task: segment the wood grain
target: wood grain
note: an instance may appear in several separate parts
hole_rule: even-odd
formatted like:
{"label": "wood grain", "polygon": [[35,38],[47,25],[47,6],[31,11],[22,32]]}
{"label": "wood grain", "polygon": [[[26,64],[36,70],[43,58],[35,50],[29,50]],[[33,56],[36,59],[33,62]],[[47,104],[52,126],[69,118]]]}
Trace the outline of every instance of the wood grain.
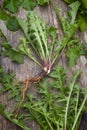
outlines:
{"label": "wood grain", "polygon": [[[24,63],[21,65],[18,64],[11,61],[9,58],[5,57],[1,57],[0,60],[0,64],[2,64],[7,72],[9,71],[11,72],[15,72],[16,74],[17,79],[22,80],[32,77],[40,72],[41,70],[36,64],[27,57],[25,57]],[[52,26],[58,27],[58,29],[59,41],[63,36],[60,23],[56,15],[54,10],[53,9],[51,4],[47,5],[49,6],[42,7],[38,6],[34,9],[38,11],[41,17],[45,20],[47,24],[54,25]],[[17,47],[17,46],[19,43],[19,37],[23,36],[23,34],[21,30],[20,30],[16,32],[12,32],[6,29],[5,22],[4,22],[0,20],[0,27],[3,31],[12,45],[12,46]],[[81,82],[82,86],[86,86],[87,84],[87,78],[86,80],[87,74],[87,70],[86,65],[87,61],[83,56],[81,57],[80,57],[78,61],[76,66],[73,68],[72,69],[71,73],[73,73],[76,69],[80,68],[84,71],[83,72],[81,76]],[[22,129],[13,124],[8,121],[1,116],[0,117],[0,130],[20,130]],[[66,4],[61,0],[55,0],[55,1],[58,6],[58,7],[62,9],[61,14],[62,16],[66,15],[66,13],[68,9]],[[27,125],[33,130],[40,130],[40,128],[35,121],[32,121],[27,123]],[[22,8],[20,8],[19,12],[15,15],[18,17],[20,17],[26,19],[26,14],[29,13]],[[65,67],[67,67],[67,58],[66,60],[65,54],[63,54],[60,61],[59,62]],[[8,94],[2,94],[4,95],[0,95],[0,102],[8,103],[6,101]],[[87,42],[87,33],[79,33],[81,40]],[[8,109],[12,109],[14,103],[12,100],[8,105]],[[36,91],[34,87],[33,87],[28,90],[36,93]],[[2,5],[2,1],[0,1],[0,5]]]}

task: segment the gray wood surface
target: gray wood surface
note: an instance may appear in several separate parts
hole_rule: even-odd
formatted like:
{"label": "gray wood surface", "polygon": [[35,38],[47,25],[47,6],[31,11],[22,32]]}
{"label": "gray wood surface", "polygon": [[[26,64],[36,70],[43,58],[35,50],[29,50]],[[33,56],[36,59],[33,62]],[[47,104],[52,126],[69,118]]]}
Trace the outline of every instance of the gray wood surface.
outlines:
{"label": "gray wood surface", "polygon": [[[25,57],[24,64],[20,65],[13,62],[8,58],[7,57],[3,57],[1,58],[0,59],[0,64],[2,64],[7,72],[9,71],[12,72],[12,71],[16,73],[16,77],[20,80],[24,80],[24,79],[32,77],[37,74],[41,71],[39,67],[32,61],[29,58]],[[59,32],[58,30],[59,39],[61,39],[63,35],[61,29],[60,23],[56,16],[55,12],[52,7],[50,3],[49,5],[45,7],[41,7],[39,6],[35,8],[39,13],[41,17],[45,20],[47,24],[54,25],[52,26],[58,27]],[[3,31],[9,40],[11,44],[16,48],[19,43],[19,36],[20,38],[23,34],[21,30],[20,30],[16,32],[12,32],[6,29],[5,23],[4,22],[0,20],[0,27]],[[73,68],[72,69],[71,73],[75,71],[76,69],[80,68],[84,71],[83,72],[81,76],[81,82],[82,86],[83,86],[87,85],[87,69],[86,65],[87,61],[82,55],[78,60],[77,65]],[[8,121],[1,116],[0,117],[0,130],[20,130],[22,129],[13,124]],[[61,8],[61,14],[62,16],[66,15],[66,13],[68,9],[66,4],[61,0],[55,0],[55,1],[59,8]],[[17,17],[26,18],[27,11],[26,11],[22,8],[21,7],[19,11],[16,15]],[[40,129],[36,122],[32,121],[31,122],[27,124],[33,129],[31,130],[40,130]],[[65,67],[67,67],[67,59],[66,59],[64,54],[63,54],[59,62]],[[81,39],[82,40],[86,42],[87,42],[87,34],[86,32],[84,33],[80,33],[78,34]],[[0,95],[0,102],[8,103],[6,101],[6,99],[8,94],[2,94],[4,95]],[[13,101],[8,104],[8,108],[9,110],[13,108],[11,107],[14,107],[14,103]],[[30,88],[31,93],[32,92],[36,91],[34,87]],[[2,4],[2,0],[0,0],[0,5]]]}

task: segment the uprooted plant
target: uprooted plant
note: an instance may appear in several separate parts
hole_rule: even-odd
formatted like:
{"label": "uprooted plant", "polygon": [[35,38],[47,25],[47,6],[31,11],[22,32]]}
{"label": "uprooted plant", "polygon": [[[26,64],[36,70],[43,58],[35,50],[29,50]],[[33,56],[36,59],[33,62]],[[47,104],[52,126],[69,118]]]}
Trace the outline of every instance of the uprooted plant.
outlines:
{"label": "uprooted plant", "polygon": [[[22,98],[20,102],[16,111],[15,117],[17,118],[19,113],[20,108],[21,108],[24,101],[26,92],[30,83],[38,82],[44,78],[42,77],[48,76],[54,67],[61,56],[63,51],[66,49],[66,52],[70,53],[69,52],[69,48],[73,48],[75,45],[75,51],[76,51],[75,55],[72,55],[75,57],[73,62],[77,63],[76,62],[77,58],[82,54],[84,54],[83,49],[82,51],[83,46],[81,43],[80,45],[78,39],[74,37],[74,35],[78,28],[78,24],[76,21],[76,15],[80,4],[78,1],[70,5],[71,10],[70,11],[70,16],[69,18],[67,17],[62,18],[60,15],[60,11],[59,10],[56,6],[54,2],[51,0],[51,2],[57,14],[62,26],[64,35],[60,42],[59,40],[58,42],[58,37],[57,28],[46,25],[45,23],[38,15],[35,11],[30,11],[27,17],[27,19],[26,21],[22,19],[18,18],[18,22],[25,35],[26,36],[21,38],[21,43],[18,47],[18,50],[14,49],[8,42],[7,39],[1,31],[1,34],[4,39],[4,43],[1,43],[1,46],[5,48],[5,50],[2,50],[2,54],[4,54],[10,57],[10,58],[15,58],[12,60],[19,62],[19,61],[16,56],[14,57],[13,57],[14,53],[17,53],[17,55],[22,56],[21,59],[21,63],[23,60],[23,56],[24,54],[26,55],[37,64],[41,67],[42,71],[42,72],[35,76],[24,81],[22,82],[25,84],[24,88],[22,92]],[[71,96],[73,89],[74,84],[77,77],[77,75],[73,82],[70,89],[69,98],[67,98],[67,101],[65,109],[65,118],[63,118],[64,122],[61,127],[62,130],[66,130],[67,118],[68,109],[70,104],[69,104]],[[53,122],[50,117],[45,116],[45,121],[48,121],[45,123],[48,123],[49,127],[46,128],[47,130],[50,129],[55,129],[60,130],[59,126],[57,126],[60,121],[61,124],[61,120],[58,122]],[[73,130],[74,130],[77,121],[79,117],[84,104],[85,104],[86,99],[85,97],[84,102],[78,112],[76,121],[72,129]],[[30,49],[32,48],[38,58],[36,59],[35,55],[34,57],[32,50]],[[17,119],[16,120],[15,118],[14,123],[18,124]],[[78,106],[78,102],[79,96],[78,94],[77,104],[76,108]],[[34,110],[33,109],[33,113],[32,110],[30,110],[33,114]],[[25,128],[21,127],[26,130],[28,129],[26,128]],[[67,57],[71,58],[73,57],[69,57],[67,54]],[[39,124],[40,122],[37,118],[37,122],[39,121]],[[10,55],[11,52],[13,55]],[[52,126],[50,123],[51,120]],[[39,112],[43,114],[41,111]],[[40,126],[43,128],[44,130],[44,127]],[[68,51],[67,49],[68,47]]]}
{"label": "uprooted plant", "polygon": [[[26,81],[24,89],[22,96],[22,101],[21,101],[19,106],[17,112],[19,111],[20,107],[24,100],[25,94],[26,91],[30,82],[37,82],[42,79],[42,78],[50,73],[52,69],[55,65],[56,62],[61,55],[64,50],[69,44],[78,27],[78,25],[75,20],[77,11],[79,7],[79,2],[78,2],[74,4],[78,5],[77,6],[76,10],[74,11],[73,7],[73,5],[71,6],[72,10],[72,12],[73,10],[75,15],[73,16],[71,12],[71,21],[68,21],[71,23],[68,23],[67,18],[61,18],[59,12],[59,10],[56,10],[61,22],[63,28],[64,34],[64,36],[61,41],[58,41],[58,38],[57,29],[53,27],[47,26],[46,25],[42,19],[37,15],[35,11],[28,14],[27,21],[25,21],[22,19],[18,19],[18,22],[24,32],[24,33],[26,37],[21,39],[22,44],[19,47],[20,50],[35,62],[39,65],[41,66],[43,72],[38,76],[33,77],[35,78],[27,79]],[[31,45],[33,49],[39,58],[38,57],[39,61],[36,60],[31,51],[29,47],[27,46]],[[53,3],[52,1],[53,7],[55,3]],[[17,113],[16,115],[17,117]]]}

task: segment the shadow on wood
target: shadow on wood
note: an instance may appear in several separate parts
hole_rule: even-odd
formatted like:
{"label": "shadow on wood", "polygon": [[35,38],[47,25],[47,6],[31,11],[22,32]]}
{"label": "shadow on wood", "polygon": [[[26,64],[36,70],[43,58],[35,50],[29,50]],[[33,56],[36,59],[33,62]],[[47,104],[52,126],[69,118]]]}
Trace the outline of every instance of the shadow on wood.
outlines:
{"label": "shadow on wood", "polygon": [[80,123],[79,130],[87,130],[87,112],[85,112],[82,114],[82,118]]}

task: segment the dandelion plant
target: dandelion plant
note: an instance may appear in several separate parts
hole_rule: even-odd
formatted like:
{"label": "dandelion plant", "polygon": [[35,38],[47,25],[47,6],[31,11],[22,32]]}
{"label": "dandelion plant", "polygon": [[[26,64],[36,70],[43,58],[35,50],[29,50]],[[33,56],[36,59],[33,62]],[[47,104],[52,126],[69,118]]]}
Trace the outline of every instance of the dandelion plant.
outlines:
{"label": "dandelion plant", "polygon": [[[30,11],[27,17],[27,19],[26,21],[22,19],[20,19],[19,17],[18,22],[25,35],[25,37],[21,38],[21,43],[19,46],[19,50],[23,53],[25,54],[30,58],[37,64],[41,67],[42,71],[41,73],[34,77],[25,81],[25,86],[22,95],[22,99],[17,110],[17,113],[18,113],[18,112],[20,108],[22,103],[23,103],[25,96],[25,92],[27,91],[28,85],[32,82],[36,82],[40,81],[43,77],[49,75],[51,71],[55,65],[57,60],[59,59],[62,54],[62,53],[64,50],[68,45],[72,39],[78,27],[78,22],[77,24],[75,20],[77,12],[80,5],[80,3],[78,2],[74,3],[75,5],[75,7],[74,8],[73,4],[69,7],[71,7],[71,16],[68,22],[67,17],[63,18],[60,16],[60,13],[54,2],[51,0],[51,2],[58,16],[62,26],[64,34],[64,37],[63,37],[60,42],[58,39],[57,29],[53,27],[49,26],[47,26],[45,22],[41,19],[35,11]],[[31,50],[31,46],[38,58],[36,60],[36,58],[33,54]],[[17,116],[19,114],[17,114],[15,115]],[[75,8],[75,10],[73,9]]]}

